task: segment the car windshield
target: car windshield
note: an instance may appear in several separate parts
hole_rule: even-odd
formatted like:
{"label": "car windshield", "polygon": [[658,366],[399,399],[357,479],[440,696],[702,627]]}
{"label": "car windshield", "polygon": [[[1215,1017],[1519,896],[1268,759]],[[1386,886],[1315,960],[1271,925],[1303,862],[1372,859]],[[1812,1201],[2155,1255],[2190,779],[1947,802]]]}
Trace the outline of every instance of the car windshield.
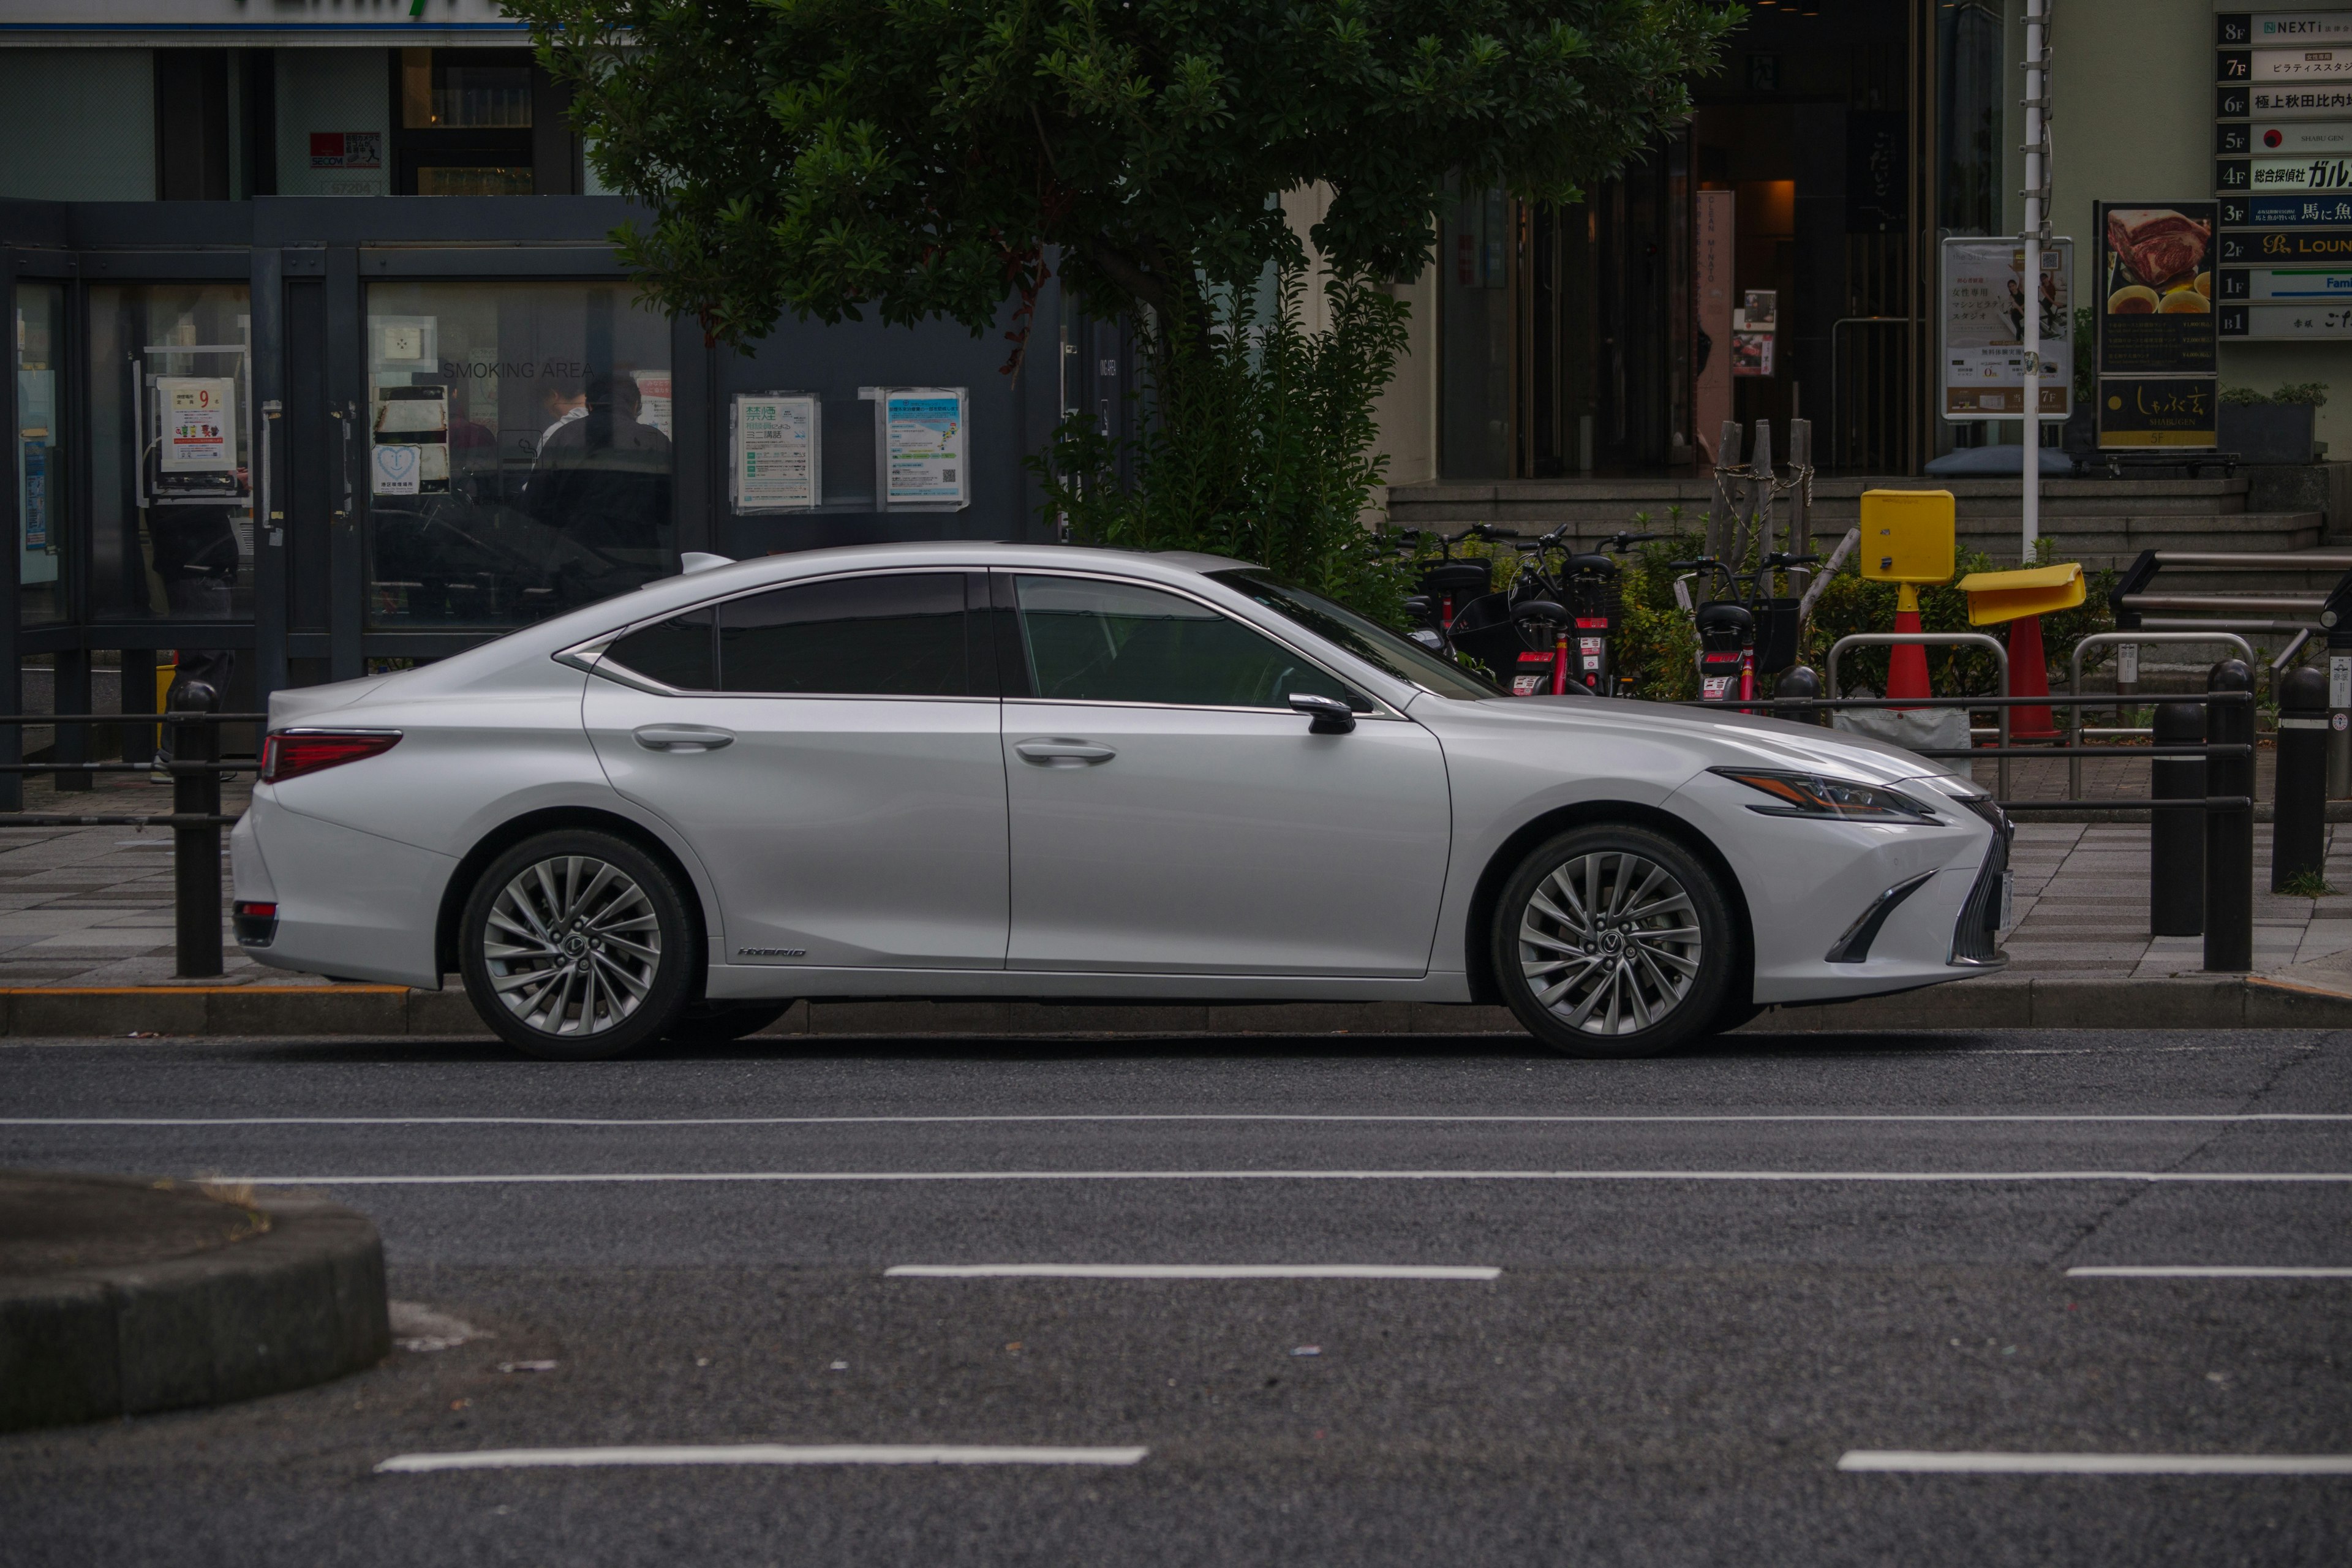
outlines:
{"label": "car windshield", "polygon": [[1465,668],[1439,658],[1396,633],[1315,594],[1285,583],[1264,570],[1251,568],[1213,573],[1212,579],[1237,591],[1391,675],[1446,698],[1481,700],[1503,696],[1501,689]]}

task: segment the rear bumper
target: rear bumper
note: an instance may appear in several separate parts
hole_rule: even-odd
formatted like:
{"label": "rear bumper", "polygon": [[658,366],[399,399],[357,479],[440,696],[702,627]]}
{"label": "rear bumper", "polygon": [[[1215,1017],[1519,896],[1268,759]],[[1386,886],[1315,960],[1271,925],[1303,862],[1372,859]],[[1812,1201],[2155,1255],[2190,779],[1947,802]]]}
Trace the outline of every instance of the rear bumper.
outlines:
{"label": "rear bumper", "polygon": [[231,840],[236,902],[275,904],[275,916],[268,931],[236,921],[240,949],[258,963],[279,968],[438,990],[442,982],[434,942],[440,899],[457,863],[452,858],[294,812],[278,802],[269,785],[258,786]]}

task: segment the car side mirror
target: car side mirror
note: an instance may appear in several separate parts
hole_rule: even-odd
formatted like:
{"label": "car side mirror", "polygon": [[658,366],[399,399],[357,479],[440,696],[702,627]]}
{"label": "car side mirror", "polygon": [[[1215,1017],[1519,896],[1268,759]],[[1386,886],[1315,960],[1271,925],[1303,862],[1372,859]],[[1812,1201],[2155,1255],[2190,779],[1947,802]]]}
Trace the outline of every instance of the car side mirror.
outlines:
{"label": "car side mirror", "polygon": [[1310,731],[1314,733],[1337,734],[1350,732],[1356,726],[1355,715],[1346,702],[1328,696],[1307,693],[1292,693],[1288,698],[1289,706],[1296,711],[1311,717]]}

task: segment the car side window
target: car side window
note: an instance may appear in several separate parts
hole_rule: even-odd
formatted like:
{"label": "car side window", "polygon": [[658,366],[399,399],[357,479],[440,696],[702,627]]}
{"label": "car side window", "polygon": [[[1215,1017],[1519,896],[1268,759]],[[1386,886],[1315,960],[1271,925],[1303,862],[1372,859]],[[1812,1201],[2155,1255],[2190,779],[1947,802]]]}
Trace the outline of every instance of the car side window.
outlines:
{"label": "car side window", "polygon": [[706,606],[636,630],[613,642],[603,660],[681,690],[709,690],[717,689],[714,610]]}
{"label": "car side window", "polygon": [[961,697],[971,692],[965,623],[965,576],[944,572],[850,577],[786,587],[721,603],[718,607],[719,689],[730,693]]}
{"label": "car side window", "polygon": [[1142,702],[1176,705],[1286,709],[1293,692],[1333,697],[1362,709],[1370,706],[1331,676],[1270,637],[1193,600],[1144,586],[1091,578],[1023,575],[1016,578],[1016,598],[1033,693],[1049,700]]}

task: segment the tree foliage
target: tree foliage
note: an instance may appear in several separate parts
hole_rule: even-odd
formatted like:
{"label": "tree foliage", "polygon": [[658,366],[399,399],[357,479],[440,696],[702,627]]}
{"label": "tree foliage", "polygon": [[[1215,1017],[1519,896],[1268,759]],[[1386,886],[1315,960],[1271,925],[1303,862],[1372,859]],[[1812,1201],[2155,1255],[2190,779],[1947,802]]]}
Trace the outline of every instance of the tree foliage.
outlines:
{"label": "tree foliage", "polygon": [[1449,179],[1568,203],[1688,112],[1687,77],[1706,68],[1739,10],[1709,0],[505,0],[508,12],[532,24],[547,66],[569,85],[600,176],[656,215],[624,242],[647,295],[731,344],[759,339],[785,310],[830,322],[874,312],[890,323],[945,316],[982,332],[1013,299],[1031,305],[1050,264],[1094,315],[1180,311],[1203,283],[1246,281],[1297,248],[1273,197],[1323,182],[1333,199],[1310,236],[1336,272],[1355,279],[1417,274]]}

